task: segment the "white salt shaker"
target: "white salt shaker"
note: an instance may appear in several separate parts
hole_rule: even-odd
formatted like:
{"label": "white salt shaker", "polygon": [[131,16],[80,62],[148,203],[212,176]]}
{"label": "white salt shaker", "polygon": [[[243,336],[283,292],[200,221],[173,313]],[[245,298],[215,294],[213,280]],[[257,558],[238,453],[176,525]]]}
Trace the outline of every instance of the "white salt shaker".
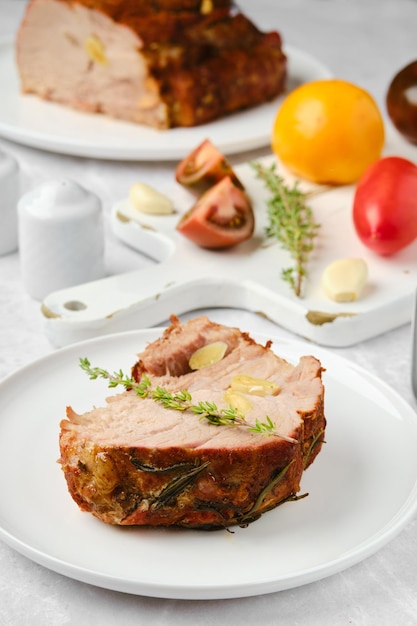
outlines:
{"label": "white salt shaker", "polygon": [[19,195],[19,167],[15,158],[0,150],[0,255],[5,255],[15,251],[18,246],[18,227],[17,206]]}
{"label": "white salt shaker", "polygon": [[104,264],[104,228],[101,202],[97,196],[70,179],[48,181],[23,196],[18,203],[18,235],[22,278],[25,288],[34,299],[41,300],[51,292],[101,278],[105,275]]}

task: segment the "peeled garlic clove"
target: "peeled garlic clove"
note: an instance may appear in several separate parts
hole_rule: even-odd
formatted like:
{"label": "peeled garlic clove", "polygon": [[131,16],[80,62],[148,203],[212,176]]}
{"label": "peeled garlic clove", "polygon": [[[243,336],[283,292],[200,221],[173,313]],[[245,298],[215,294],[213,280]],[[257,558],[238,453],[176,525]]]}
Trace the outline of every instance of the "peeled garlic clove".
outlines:
{"label": "peeled garlic clove", "polygon": [[131,186],[129,194],[129,200],[132,206],[140,212],[151,214],[169,214],[174,212],[173,204],[170,199],[148,185],[147,184],[138,182]]}
{"label": "peeled garlic clove", "polygon": [[221,361],[225,355],[228,345],[224,342],[218,341],[206,345],[196,350],[191,356],[189,360],[189,365],[192,370],[198,370]]}
{"label": "peeled garlic clove", "polygon": [[355,301],[360,295],[368,279],[368,268],[366,262],[360,258],[344,258],[335,261],[326,267],[322,275],[321,283],[324,291],[329,298],[337,302],[348,302]]}
{"label": "peeled garlic clove", "polygon": [[244,415],[252,409],[252,404],[247,397],[245,397],[242,393],[233,390],[229,388],[224,395],[224,399],[227,404],[237,410],[240,414]]}
{"label": "peeled garlic clove", "polygon": [[279,386],[272,382],[267,380],[261,379],[247,375],[237,375],[231,378],[230,388],[235,391],[239,391],[250,395],[265,396],[278,394],[280,390]]}

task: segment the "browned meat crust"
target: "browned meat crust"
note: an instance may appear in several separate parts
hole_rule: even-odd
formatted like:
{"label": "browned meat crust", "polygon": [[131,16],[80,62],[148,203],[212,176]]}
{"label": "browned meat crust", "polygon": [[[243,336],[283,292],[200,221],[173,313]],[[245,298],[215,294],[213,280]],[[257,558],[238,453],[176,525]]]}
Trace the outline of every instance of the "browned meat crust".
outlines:
{"label": "browned meat crust", "polygon": [[[303,357],[296,367],[276,356],[268,345],[260,346],[239,330],[212,323],[204,316],[182,325],[175,317],[172,325],[159,340],[149,345],[140,356],[133,372],[138,380],[146,373],[154,388],[158,385],[175,393],[184,388],[190,391],[194,402],[210,400],[227,407],[224,396],[233,376],[241,372],[272,381],[280,389],[279,394],[265,397],[248,395],[253,407],[245,416],[249,423],[264,419],[267,413],[277,425],[279,434],[294,438],[295,442],[280,437],[256,434],[241,426],[215,426],[188,411],[182,412],[162,408],[152,400],[140,398],[132,391],[117,394],[108,399],[108,405],[78,416],[70,407],[61,425],[60,442],[61,462],[70,494],[82,510],[90,512],[104,522],[124,525],[179,526],[206,529],[248,524],[270,509],[289,499],[295,499],[304,469],[311,464],[321,449],[326,423],[324,415],[324,390],[321,378],[322,367],[314,357]],[[187,359],[197,348],[214,341],[223,341],[229,346],[223,361],[192,372]]]}
{"label": "browned meat crust", "polygon": [[62,0],[69,4],[73,4],[79,1],[87,7],[103,11],[117,20],[133,15],[150,15],[162,12],[177,12],[190,11],[202,14],[207,14],[219,9],[224,9],[231,10],[234,4],[231,0],[210,0],[206,2],[199,0],[99,0]]}
{"label": "browned meat crust", "polygon": [[[127,0],[31,0],[17,37],[17,59],[23,92],[30,93],[77,108],[98,112],[163,128],[199,125],[236,111],[271,100],[283,91],[286,78],[286,58],[282,50],[281,36],[276,32],[262,33],[252,22],[225,0],[217,0],[207,4],[191,0],[184,2],[165,0],[154,2]],[[103,48],[106,63],[92,61],[83,50],[87,37],[94,37]],[[112,27],[120,32],[122,44],[106,43]],[[118,65],[124,57],[132,69],[131,87],[126,66],[123,72]],[[133,54],[140,58],[141,69],[134,69]],[[55,29],[53,40],[49,45],[48,32]],[[123,32],[128,32],[130,41],[123,42]],[[69,62],[73,53],[76,63]],[[202,12],[204,4],[211,9]],[[63,50],[65,54],[58,63]]]}

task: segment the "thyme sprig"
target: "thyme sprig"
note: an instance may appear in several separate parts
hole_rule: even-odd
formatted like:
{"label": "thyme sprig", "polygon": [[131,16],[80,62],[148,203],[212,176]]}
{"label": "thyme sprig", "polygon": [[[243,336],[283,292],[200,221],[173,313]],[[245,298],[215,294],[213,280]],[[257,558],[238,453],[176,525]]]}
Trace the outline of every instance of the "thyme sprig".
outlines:
{"label": "thyme sprig", "polygon": [[257,419],[254,425],[249,424],[241,413],[233,405],[226,408],[219,409],[215,403],[206,401],[201,401],[193,405],[191,393],[185,389],[172,393],[168,390],[159,386],[152,388],[150,379],[144,374],[139,384],[134,378],[126,376],[121,369],[112,373],[104,369],[97,367],[92,367],[88,358],[80,358],[79,363],[82,370],[89,376],[90,380],[101,378],[108,380],[108,388],[114,388],[120,385],[126,390],[131,390],[138,396],[142,398],[149,398],[160,404],[165,408],[181,411],[190,411],[196,415],[202,420],[206,420],[211,424],[217,426],[243,426],[250,432],[265,435],[273,435],[293,443],[299,443],[296,439],[282,435],[276,431],[276,426],[267,415],[264,423]]}
{"label": "thyme sprig", "polygon": [[320,226],[315,222],[312,210],[306,203],[308,194],[300,191],[297,180],[291,188],[285,184],[284,179],[277,173],[275,162],[268,168],[257,162],[250,163],[258,176],[265,184],[271,195],[267,202],[269,224],[266,228],[266,236],[276,238],[284,249],[289,253],[295,264],[291,267],[282,269],[281,278],[288,283],[297,297],[302,295],[303,282],[307,275],[307,266],[310,255],[314,248],[314,241]]}

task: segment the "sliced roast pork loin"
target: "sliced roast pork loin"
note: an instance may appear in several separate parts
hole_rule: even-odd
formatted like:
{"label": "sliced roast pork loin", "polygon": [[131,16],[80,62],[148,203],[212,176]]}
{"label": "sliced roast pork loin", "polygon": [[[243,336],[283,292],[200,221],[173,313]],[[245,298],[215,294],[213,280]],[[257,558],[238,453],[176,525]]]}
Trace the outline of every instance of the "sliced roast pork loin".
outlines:
{"label": "sliced roast pork loin", "polygon": [[[295,366],[275,355],[268,341],[265,346],[257,344],[247,333],[208,321],[203,315],[183,324],[176,317],[160,339],[148,345],[132,369],[135,380],[174,394],[188,389],[193,406],[206,401],[216,405],[217,412],[234,407],[245,421],[231,425],[216,425],[189,410],[180,411],[163,407],[153,399],[139,397],[132,388],[109,397],[106,405],[79,416],[71,407],[61,425],[60,440],[61,462],[70,494],[81,509],[108,523],[126,525],[177,526],[208,529],[247,524],[287,499],[296,499],[304,469],[314,460],[322,446],[326,422],[324,415],[324,390],[321,378],[322,366],[314,356],[303,356]],[[268,417],[276,429],[266,433],[252,432],[249,427],[268,422]],[[214,347],[221,349],[219,362],[210,357]]]}
{"label": "sliced roast pork loin", "polygon": [[145,0],[30,0],[17,36],[16,55],[22,91],[84,111],[103,113],[114,117],[163,129],[180,126],[196,126],[238,110],[248,108],[272,99],[283,91],[286,79],[286,59],[278,32],[263,33],[227,0],[162,0],[156,3]]}

